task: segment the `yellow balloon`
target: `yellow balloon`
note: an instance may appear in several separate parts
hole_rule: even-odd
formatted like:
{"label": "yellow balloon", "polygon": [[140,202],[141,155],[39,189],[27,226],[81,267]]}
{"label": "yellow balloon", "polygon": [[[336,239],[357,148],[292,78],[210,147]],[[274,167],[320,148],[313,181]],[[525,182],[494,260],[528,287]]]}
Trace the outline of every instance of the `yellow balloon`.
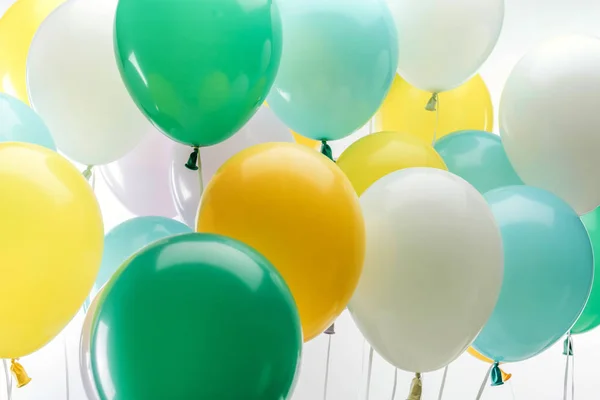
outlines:
{"label": "yellow balloon", "polygon": [[350,180],[359,196],[376,181],[390,173],[402,169],[416,167],[428,167],[448,170],[442,158],[430,144],[415,136],[406,133],[390,132],[381,132],[366,136],[357,141],[345,150],[337,161],[337,165],[341,168]]}
{"label": "yellow balloon", "polygon": [[29,49],[35,34],[44,19],[65,0],[17,0],[6,12],[0,20],[0,92],[4,92],[29,104],[26,83],[26,62]]}
{"label": "yellow balloon", "polygon": [[309,147],[313,149],[319,149],[321,143],[317,141],[303,136],[293,131],[291,131],[293,136],[296,143]]}
{"label": "yellow balloon", "polygon": [[98,203],[90,186],[74,166],[59,154],[36,145],[12,142],[0,143],[0,226],[0,305],[0,358],[18,358],[34,352],[49,342],[64,328],[77,312],[90,292],[100,265],[103,247],[103,223]]}
{"label": "yellow balloon", "polygon": [[[484,356],[472,347],[469,347],[467,351],[471,355],[476,358],[482,361],[493,365],[494,361]],[[502,377],[503,381],[505,382],[509,380],[512,376],[512,374],[508,373],[501,369]]]}
{"label": "yellow balloon", "polygon": [[[438,94],[437,139],[455,131],[464,130],[474,130],[493,131],[493,107],[488,89],[481,77],[477,75],[468,82],[458,88]],[[406,132],[420,137],[431,143],[433,141],[436,128],[436,112],[424,110],[426,105],[432,94],[411,86],[397,74],[390,91],[379,111],[375,114],[375,129],[382,131],[397,131]]]}
{"label": "yellow balloon", "polygon": [[213,177],[203,194],[198,215],[197,231],[225,235],[242,241],[254,248],[270,260],[286,281],[296,301],[301,319],[305,341],[312,339],[328,328],[345,308],[358,283],[362,270],[365,251],[365,228],[359,202],[351,184],[335,163],[310,148],[292,143],[267,143],[248,148],[228,160]]}

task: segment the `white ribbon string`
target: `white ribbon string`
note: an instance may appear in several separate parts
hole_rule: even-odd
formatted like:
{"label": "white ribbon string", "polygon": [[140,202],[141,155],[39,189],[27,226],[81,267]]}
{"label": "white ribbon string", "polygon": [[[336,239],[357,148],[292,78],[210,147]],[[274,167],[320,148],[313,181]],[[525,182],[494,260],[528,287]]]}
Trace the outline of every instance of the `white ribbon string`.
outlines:
{"label": "white ribbon string", "polygon": [[432,142],[432,146],[434,146],[436,142],[437,138],[438,129],[439,125],[439,105],[440,107],[439,95],[438,95],[436,107],[435,112],[435,118],[434,133]]}
{"label": "white ribbon string", "polygon": [[480,387],[479,391],[475,400],[480,400],[482,396],[486,386],[493,367],[495,365],[491,364],[487,371],[483,381]]}
{"label": "white ribbon string", "polygon": [[448,371],[448,367],[450,366],[447,365],[444,370],[443,376],[438,397],[438,400],[442,400],[443,395],[447,378]]}
{"label": "white ribbon string", "polygon": [[370,347],[369,352],[368,362],[367,375],[366,392],[365,396],[365,400],[369,400],[370,396],[371,378],[372,372],[372,368],[374,353],[374,351],[372,347]]}
{"label": "white ribbon string", "polygon": [[69,364],[68,360],[67,341],[67,336],[65,333],[64,340],[64,347],[65,367],[65,374],[66,394],[66,400],[70,400],[70,393],[69,372]]}
{"label": "white ribbon string", "polygon": [[328,335],[328,344],[326,360],[326,364],[325,379],[323,393],[323,400],[327,400],[328,384],[329,379],[330,363],[330,358],[331,350],[332,338],[332,334]]}
{"label": "white ribbon string", "polygon": [[7,395],[7,400],[12,400],[12,377],[10,373],[10,368],[7,360],[5,359],[4,358],[3,363],[4,368],[6,385]]}
{"label": "white ribbon string", "polygon": [[394,400],[396,395],[398,379],[398,370],[396,369],[394,369],[394,379],[392,391],[391,400]]}
{"label": "white ribbon string", "polygon": [[565,367],[564,383],[563,394],[563,399],[568,400],[569,373],[571,373],[571,400],[575,400],[575,366],[574,353],[573,342],[571,334],[569,333],[566,340],[567,342],[567,351]]}

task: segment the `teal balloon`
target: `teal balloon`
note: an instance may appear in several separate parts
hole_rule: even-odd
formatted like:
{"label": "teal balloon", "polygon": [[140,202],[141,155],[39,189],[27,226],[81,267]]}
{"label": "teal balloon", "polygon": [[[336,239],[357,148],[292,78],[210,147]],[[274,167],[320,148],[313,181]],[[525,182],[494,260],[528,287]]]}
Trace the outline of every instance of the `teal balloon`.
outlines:
{"label": "teal balloon", "polygon": [[592,247],[586,229],[576,212],[564,201],[547,191],[527,186],[511,186],[490,191],[484,196],[489,204],[499,226],[503,242],[505,264],[503,284],[497,304],[490,318],[472,346],[483,355],[498,362],[515,362],[528,359],[540,353],[555,343],[569,331],[583,310],[589,295],[593,278],[593,260]]}
{"label": "teal balloon", "polygon": [[153,216],[146,216],[144,217],[139,217],[128,220],[118,225],[108,232],[105,237],[103,254],[100,269],[91,294],[92,298],[98,293],[104,284],[108,282],[121,265],[136,253],[148,245],[158,240],[177,235],[193,232],[191,228],[181,222],[163,217]]}
{"label": "teal balloon", "polygon": [[506,186],[520,185],[524,184],[513,168],[507,156],[499,136],[484,131],[472,130],[465,130],[456,132],[443,137],[436,142],[434,147],[444,160],[450,172],[463,178],[483,194],[494,189]]}
{"label": "teal balloon", "polygon": [[248,246],[236,240],[217,235],[192,233],[162,240],[146,248],[126,263],[102,292],[91,330],[91,366],[95,383],[101,400],[163,400],[167,399],[282,400],[290,398],[300,359],[302,339],[299,315],[293,298],[283,279],[267,259]]}
{"label": "teal balloon", "polygon": [[22,142],[34,144],[42,146],[54,151],[56,151],[56,146],[49,130],[39,115],[31,108],[19,100],[4,93],[0,93],[0,142]]}
{"label": "teal balloon", "polygon": [[382,104],[395,76],[398,60],[397,33],[391,14],[383,0],[287,0],[279,2],[284,32],[283,52],[278,74],[267,100],[270,107],[286,125],[299,134],[317,140],[335,140],[344,138],[366,124]]}

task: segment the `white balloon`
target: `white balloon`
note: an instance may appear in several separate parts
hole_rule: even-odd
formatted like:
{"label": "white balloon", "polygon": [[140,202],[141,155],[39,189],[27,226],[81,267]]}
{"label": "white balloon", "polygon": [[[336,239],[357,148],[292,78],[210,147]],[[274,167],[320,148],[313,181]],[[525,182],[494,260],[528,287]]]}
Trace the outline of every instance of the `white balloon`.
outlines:
{"label": "white balloon", "polygon": [[113,23],[118,0],[70,0],[58,8],[42,23],[31,45],[27,62],[27,75],[30,103],[47,124],[60,151],[73,160],[86,165],[102,165],[117,160],[135,147],[151,126],[135,105],[122,82],[114,57],[113,42]]}
{"label": "white balloon", "polygon": [[500,233],[492,213],[482,195],[463,179],[446,171],[427,168],[412,168],[394,172],[377,181],[360,198],[366,226],[366,255],[363,275],[348,307],[359,328],[376,351],[390,363],[403,370],[415,372],[428,372],[444,367],[462,354],[475,338],[492,313],[498,298],[503,276],[503,253]]}
{"label": "white balloon", "polygon": [[[291,132],[275,115],[268,107],[262,106],[259,110],[245,126],[232,137],[217,145],[200,149],[201,170],[203,184],[207,185],[222,164],[238,152],[254,145],[270,142],[294,142]],[[189,226],[195,228],[196,224],[196,216],[201,196],[200,179],[198,172],[189,170],[185,165],[191,152],[191,148],[183,145],[176,145],[173,154],[171,166],[171,174],[172,192],[176,208],[185,223]]]}
{"label": "white balloon", "polygon": [[81,331],[79,351],[79,368],[84,389],[88,399],[91,400],[100,400],[98,392],[96,388],[91,365],[91,333],[94,315],[98,306],[102,290],[102,288],[96,295],[86,313],[84,323]]}
{"label": "white balloon", "polygon": [[399,60],[398,73],[412,85],[433,93],[438,93],[452,89],[465,82],[475,74],[490,54],[497,43],[504,19],[504,0],[387,0],[398,30]]}
{"label": "white balloon", "polygon": [[133,150],[117,161],[99,168],[100,172],[111,190],[123,205],[132,213],[137,216],[163,216],[171,219],[178,215],[171,194],[171,189],[169,168],[175,143],[158,131],[154,131],[145,137]]}
{"label": "white balloon", "polygon": [[515,67],[509,77],[502,95],[500,109],[500,128],[502,140],[508,156],[516,171],[526,184],[542,188],[552,192],[566,201],[581,215],[594,210],[600,203],[600,183],[598,179],[600,160],[598,153],[600,146],[600,97],[597,92],[600,87],[600,39],[586,36],[572,35],[545,42],[526,55]]}

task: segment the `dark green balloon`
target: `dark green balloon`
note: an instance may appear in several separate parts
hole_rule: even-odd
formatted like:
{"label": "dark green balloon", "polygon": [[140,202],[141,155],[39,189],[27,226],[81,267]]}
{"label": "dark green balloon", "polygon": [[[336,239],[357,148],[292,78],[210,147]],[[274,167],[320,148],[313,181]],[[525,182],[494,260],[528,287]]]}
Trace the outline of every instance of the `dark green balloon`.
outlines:
{"label": "dark green balloon", "polygon": [[299,362],[302,344],[301,326],[296,306],[288,287],[273,266],[261,255],[243,243],[223,236],[193,233],[173,237],[152,244],[130,259],[106,286],[102,293],[94,319],[91,336],[91,367],[101,400],[281,400],[290,397]]}
{"label": "dark green balloon", "polygon": [[281,22],[278,9],[272,0],[249,1],[245,0],[119,0],[115,21],[115,47],[116,59],[124,82],[135,102],[150,120],[172,139],[193,146],[210,146],[225,140],[241,128],[253,115],[264,101],[274,81],[280,62],[282,46]]}

